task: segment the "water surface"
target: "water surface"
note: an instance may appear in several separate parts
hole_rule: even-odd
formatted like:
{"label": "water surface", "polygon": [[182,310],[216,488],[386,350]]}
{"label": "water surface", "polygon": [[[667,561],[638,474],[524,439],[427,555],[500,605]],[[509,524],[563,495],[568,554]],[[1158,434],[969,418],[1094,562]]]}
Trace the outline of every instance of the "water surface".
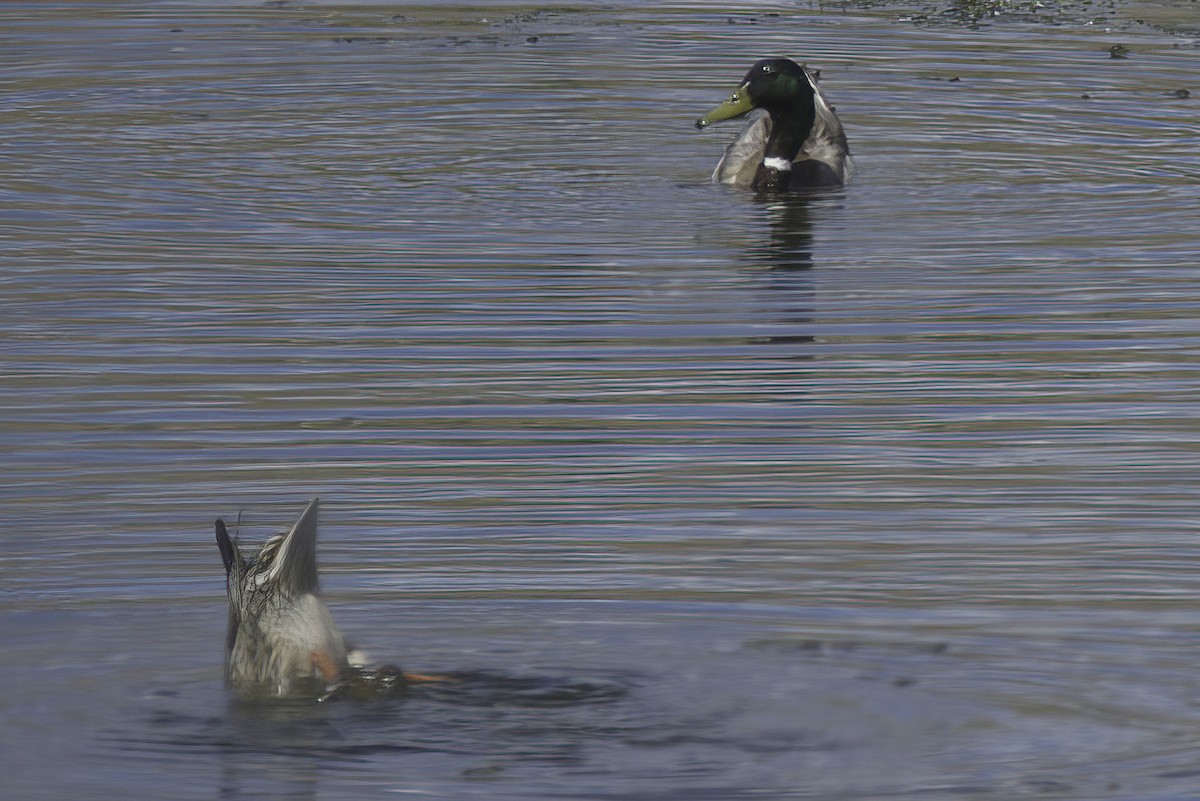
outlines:
{"label": "water surface", "polygon": [[[1198,203],[1197,41],[1183,11],[1152,28],[1124,12],[1046,21],[1015,15],[970,24],[908,8],[684,5],[241,5],[25,3],[0,8],[4,172],[0,251],[2,511],[3,757],[7,785],[17,798],[489,798],[1189,798],[1198,780],[1196,482],[1200,473]],[[211,519],[238,519],[247,544],[283,529],[315,495],[323,498],[322,564],[332,612],[352,640],[413,670],[467,672],[479,681],[457,691],[427,687],[398,702],[237,706],[222,688],[223,586]],[[775,53],[809,62],[847,126],[859,172],[846,190],[766,203],[706,179],[737,125],[691,128],[758,58]]]}

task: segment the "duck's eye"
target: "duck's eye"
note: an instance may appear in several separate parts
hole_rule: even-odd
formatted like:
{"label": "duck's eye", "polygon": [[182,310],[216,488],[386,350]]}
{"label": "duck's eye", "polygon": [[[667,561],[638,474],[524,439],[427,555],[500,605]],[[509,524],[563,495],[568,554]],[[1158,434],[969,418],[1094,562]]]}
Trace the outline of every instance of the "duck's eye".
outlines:
{"label": "duck's eye", "polygon": [[771,66],[767,65],[763,65],[761,68],[762,72],[768,74],[772,72],[773,70]]}

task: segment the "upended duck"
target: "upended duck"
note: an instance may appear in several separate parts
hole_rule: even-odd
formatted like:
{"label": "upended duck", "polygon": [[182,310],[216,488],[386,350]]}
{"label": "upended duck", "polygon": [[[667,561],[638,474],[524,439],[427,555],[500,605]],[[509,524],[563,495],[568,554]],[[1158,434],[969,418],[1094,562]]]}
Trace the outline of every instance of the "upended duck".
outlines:
{"label": "upended duck", "polygon": [[743,116],[757,108],[765,112],[751,121],[737,139],[728,146],[712,176],[715,182],[750,187],[759,192],[785,192],[810,187],[842,186],[848,180],[852,167],[847,140],[841,123],[819,89],[814,72],[786,58],[771,58],[755,63],[731,97],[696,122],[696,127],[702,129],[714,123]]}
{"label": "upended duck", "polygon": [[347,646],[319,592],[316,551],[319,499],[313,498],[288,532],[268,538],[255,557],[245,558],[221,518],[215,521],[215,535],[226,573],[229,608],[225,655],[227,684],[242,693],[280,696],[301,694],[308,690],[323,692],[322,700],[348,687],[368,684],[377,690],[421,682],[444,681],[447,677],[403,672],[391,666],[368,668],[360,655]]}

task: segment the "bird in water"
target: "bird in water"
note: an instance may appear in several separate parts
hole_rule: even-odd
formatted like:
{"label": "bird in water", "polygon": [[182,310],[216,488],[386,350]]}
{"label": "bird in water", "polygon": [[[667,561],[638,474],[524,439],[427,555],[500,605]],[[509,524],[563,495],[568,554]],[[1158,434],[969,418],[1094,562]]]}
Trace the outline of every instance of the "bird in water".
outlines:
{"label": "bird in water", "polygon": [[360,654],[349,648],[320,595],[316,551],[319,499],[313,498],[287,533],[273,536],[263,544],[255,557],[245,558],[221,518],[215,521],[216,539],[225,568],[229,606],[225,654],[227,684],[246,694],[293,695],[315,689],[324,699],[348,689],[360,692],[365,684],[376,690],[396,688],[410,683],[446,680],[442,677],[404,672],[390,666],[366,668]]}
{"label": "bird in water", "polygon": [[726,150],[712,176],[715,182],[750,187],[761,193],[785,192],[811,187],[841,186],[848,180],[852,166],[846,137],[841,123],[817,86],[816,74],[786,58],[771,58],[755,63],[729,98],[695,123],[702,129],[714,123],[743,116],[756,109],[762,110]]}

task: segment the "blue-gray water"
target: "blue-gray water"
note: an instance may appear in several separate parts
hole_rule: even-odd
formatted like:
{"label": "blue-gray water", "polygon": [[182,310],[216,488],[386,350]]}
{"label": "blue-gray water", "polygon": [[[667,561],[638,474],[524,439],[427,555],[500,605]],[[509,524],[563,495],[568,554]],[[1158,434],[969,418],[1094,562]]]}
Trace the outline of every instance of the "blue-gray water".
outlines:
{"label": "blue-gray water", "polygon": [[[1196,25],[1141,26],[1120,10],[1053,23],[1000,17],[978,28],[899,9],[761,4],[742,11],[704,2],[591,6],[8,3],[0,8],[0,456],[0,543],[0,744],[5,798],[465,798],[1176,799],[1200,787],[1200,314],[1200,99]],[[402,701],[237,706],[222,687],[223,583],[212,518],[238,519],[247,544],[284,529],[312,495],[323,498],[322,567],[332,613],[352,640],[415,671],[482,671],[472,690],[425,689]],[[843,118],[859,165],[855,184],[813,199],[764,203],[706,180],[735,123],[697,133],[692,121],[723,98],[756,58],[779,53],[809,62]]]}

